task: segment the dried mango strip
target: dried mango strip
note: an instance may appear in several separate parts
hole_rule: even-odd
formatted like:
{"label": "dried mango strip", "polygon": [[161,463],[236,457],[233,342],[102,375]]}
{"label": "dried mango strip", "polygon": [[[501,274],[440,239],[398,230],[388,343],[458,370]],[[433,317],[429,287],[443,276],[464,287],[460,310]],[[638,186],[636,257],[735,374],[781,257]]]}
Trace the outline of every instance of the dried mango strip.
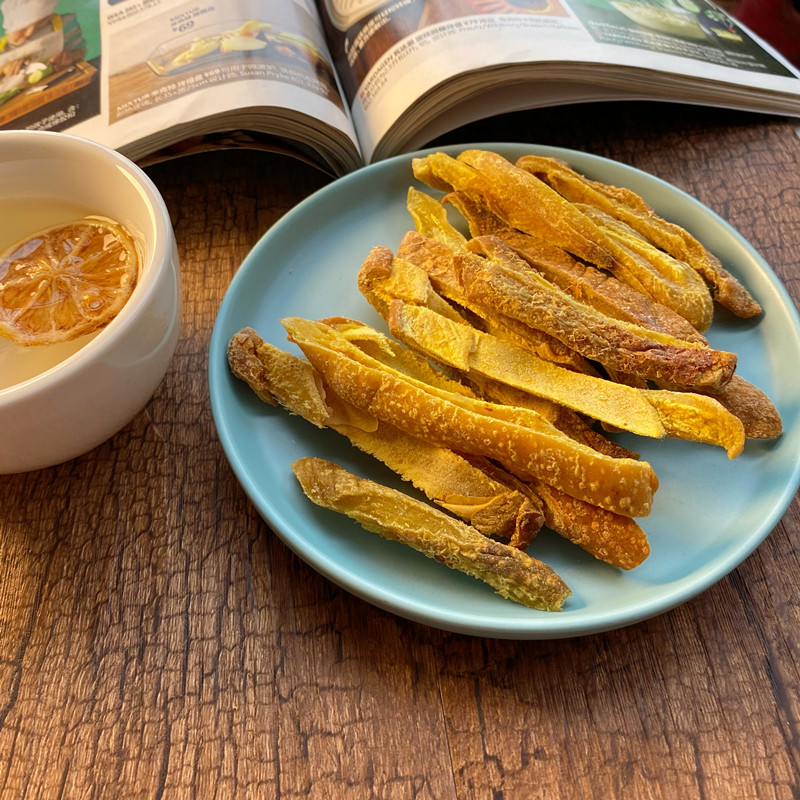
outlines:
{"label": "dried mango strip", "polygon": [[550,334],[586,357],[618,371],[653,381],[668,381],[690,390],[719,389],[729,381],[736,367],[736,355],[647,330],[610,318],[579,302],[512,258],[502,262],[493,257],[482,264],[461,261],[461,281],[468,299],[475,304],[493,308],[498,312]]}
{"label": "dried mango strip", "polygon": [[567,437],[541,416],[524,409],[501,406],[450,393],[411,379],[367,357],[329,326],[297,318],[287,318],[282,321],[289,335],[337,394],[360,409],[390,423],[412,435],[456,451],[481,455],[497,460],[514,474],[536,478],[580,499],[626,516],[647,516],[659,481],[647,462],[605,456]]}
{"label": "dried mango strip", "polygon": [[711,286],[714,299],[738,316],[748,318],[759,315],[762,308],[740,282],[722,266],[718,258],[711,253],[685,229],[658,216],[644,200],[630,189],[612,186],[585,178],[560,160],[537,156],[524,156],[515,162],[520,168],[539,176],[564,197],[573,202],[590,204],[625,222],[660,248],[691,265]]}
{"label": "dried mango strip", "polygon": [[342,513],[357,521],[368,530],[411,547],[449,567],[463,572],[487,583],[502,596],[532,608],[550,611],[561,610],[571,591],[550,567],[520,551],[484,536],[473,528],[429,506],[392,489],[355,475],[332,463],[316,458],[305,458],[294,462],[292,467],[305,494],[317,505]]}
{"label": "dried mango strip", "polygon": [[526,546],[534,537],[543,523],[541,503],[492,479],[454,452],[409,436],[391,425],[362,412],[335,395],[310,363],[263,341],[253,329],[245,328],[233,336],[228,345],[228,360],[233,374],[247,383],[257,396],[272,405],[278,405],[319,427],[328,427],[343,435],[357,448],[375,457],[438,504],[456,513],[486,535],[510,539],[514,546]]}

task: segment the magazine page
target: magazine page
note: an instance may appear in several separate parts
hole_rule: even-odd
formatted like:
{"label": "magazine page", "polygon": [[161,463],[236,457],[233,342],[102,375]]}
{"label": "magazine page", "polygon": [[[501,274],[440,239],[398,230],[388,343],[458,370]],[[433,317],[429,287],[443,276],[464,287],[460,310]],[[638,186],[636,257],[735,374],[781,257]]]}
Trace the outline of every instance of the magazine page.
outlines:
{"label": "magazine page", "polygon": [[[0,54],[13,78],[0,84],[0,126],[67,130],[102,142],[138,160],[171,146],[181,152],[214,134],[226,134],[225,144],[234,144],[248,137],[227,136],[231,131],[248,130],[251,144],[257,137],[306,152],[335,171],[345,171],[361,163],[355,132],[336,77],[315,7],[310,0],[284,0],[267,3],[255,0],[19,0],[0,0],[5,47]],[[11,29],[24,24],[20,35]]]}
{"label": "magazine page", "polygon": [[[712,3],[701,0],[390,0],[317,0],[366,160],[374,160],[425,141],[427,137],[482,115],[561,102],[626,98],[679,100],[800,115],[800,83],[794,70],[779,56],[762,47],[747,31]],[[473,114],[463,107],[467,100],[473,105]]]}

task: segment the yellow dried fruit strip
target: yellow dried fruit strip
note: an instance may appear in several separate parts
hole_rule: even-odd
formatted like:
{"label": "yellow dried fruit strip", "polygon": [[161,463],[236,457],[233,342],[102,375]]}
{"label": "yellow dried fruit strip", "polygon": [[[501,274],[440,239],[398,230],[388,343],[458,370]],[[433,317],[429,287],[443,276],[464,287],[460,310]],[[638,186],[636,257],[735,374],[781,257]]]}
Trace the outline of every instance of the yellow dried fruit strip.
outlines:
{"label": "yellow dried fruit strip", "polygon": [[[542,181],[493,152],[473,149],[463,151],[455,160],[442,153],[431,154],[412,163],[415,175],[436,188],[459,191],[476,198],[491,211],[512,226],[524,232],[538,236],[599,267],[612,272],[627,283],[684,316],[686,307],[686,295],[705,295],[710,310],[710,295],[706,285],[691,267],[684,265],[682,274],[677,278],[674,270],[665,273],[662,265],[651,261],[621,245],[571,203]],[[706,320],[697,320],[699,325],[709,327],[710,317]]]}
{"label": "yellow dried fruit strip", "polygon": [[570,296],[533,270],[509,248],[493,237],[482,237],[481,242],[485,247],[491,242],[491,258],[453,251],[442,244],[410,231],[404,236],[397,257],[427,271],[435,291],[487,318],[516,321],[521,328],[505,328],[513,334],[501,333],[502,337],[524,345],[526,329],[542,330],[584,356],[600,363],[606,368],[648,380],[665,381],[693,391],[708,389],[718,391],[731,377],[736,367],[736,354],[711,349],[699,342],[690,342],[609,317]]}
{"label": "yellow dried fruit strip", "polygon": [[449,222],[444,205],[426,193],[410,187],[407,193],[406,207],[413,220],[415,229],[422,235],[441,242],[454,251],[466,250],[468,239]]}
{"label": "yellow dried fruit strip", "polygon": [[571,297],[530,269],[509,251],[504,260],[499,260],[500,247],[493,247],[492,258],[475,261],[460,260],[461,280],[466,295],[473,304],[493,308],[498,312],[536,328],[543,329],[583,355],[615,370],[649,380],[670,382],[690,390],[719,389],[729,381],[736,367],[736,355],[682,340],[608,317]]}
{"label": "yellow dried fruit strip", "polygon": [[444,199],[454,205],[468,222],[474,239],[493,234],[547,279],[577,299],[609,316],[688,341],[707,342],[689,321],[666,306],[652,300],[646,295],[614,277],[574,258],[566,251],[539,238],[511,228],[460,193],[452,193]]}
{"label": "yellow dried fruit strip", "polygon": [[494,458],[516,475],[534,477],[588,502],[627,516],[647,516],[659,481],[649,464],[631,459],[608,457],[572,440],[539,415],[524,409],[507,407],[454,394],[409,378],[369,357],[350,343],[332,327],[295,317],[282,320],[291,340],[296,343],[334,391],[345,400],[412,435],[457,451]]}
{"label": "yellow dried fruit strip", "polygon": [[641,564],[649,555],[650,547],[646,536],[635,520],[592,506],[568,495],[551,486],[536,482],[532,489],[542,497],[546,525],[599,559],[616,567],[629,570]]}
{"label": "yellow dried fruit strip", "polygon": [[432,359],[468,374],[474,372],[560,404],[623,430],[653,438],[663,438],[665,429],[655,409],[637,389],[564,369],[508,342],[465,325],[444,318],[426,308],[396,301],[391,304],[387,319],[390,333],[403,343]]}
{"label": "yellow dried fruit strip", "polygon": [[730,381],[721,389],[710,395],[715,401],[719,403],[742,422],[746,438],[763,439],[777,438],[782,434],[783,428],[781,416],[777,409],[768,396],[760,389],[735,373]]}
{"label": "yellow dried fruit strip", "polygon": [[713,321],[713,299],[701,276],[686,263],[678,260],[653,245],[628,226],[602,211],[589,205],[576,203],[575,206],[590,219],[608,236],[633,259],[642,260],[664,278],[671,291],[671,295],[660,295],[659,289],[645,286],[651,296],[658,297],[670,308],[680,308],[680,314],[698,331],[707,331]]}
{"label": "yellow dried fruit strip", "polygon": [[[563,433],[601,453],[614,457],[639,458],[638,454],[606,438],[587,424],[582,416],[564,406],[542,397],[538,397],[502,383],[471,372],[468,377],[462,375],[455,382],[439,373],[430,374],[427,360],[417,363],[416,369],[410,370],[410,362],[402,365],[401,370],[429,383],[433,376],[441,387],[452,391],[486,399],[508,406],[516,406],[534,411],[549,421]],[[393,350],[408,356],[408,350],[381,335],[377,340],[375,330],[361,323],[334,318],[321,321],[334,327],[346,337],[348,341],[384,363],[397,367],[399,363],[387,359],[387,353]],[[469,393],[466,385],[475,386],[477,391]]]}
{"label": "yellow dried fruit strip", "polygon": [[459,320],[464,319],[463,315],[434,290],[427,272],[413,265],[398,263],[388,248],[374,246],[358,273],[357,282],[359,290],[381,316],[385,317],[392,298],[400,298],[419,305],[424,305],[449,318]]}
{"label": "yellow dried fruit strip", "polygon": [[622,430],[654,438],[669,436],[713,444],[725,448],[732,459],[740,454],[745,440],[743,424],[719,403],[708,396],[660,390],[642,390],[596,377],[573,372],[538,358],[530,352],[461,323],[446,319],[424,307],[411,305],[397,300],[391,304],[388,317],[390,332],[403,343],[433,359],[468,374],[473,372],[548,399]]}
{"label": "yellow dried fruit strip", "polygon": [[640,391],[657,411],[669,437],[699,442],[703,442],[723,447],[727,451],[729,458],[735,458],[742,452],[746,437],[743,422],[711,396],[694,393],[644,389]]}
{"label": "yellow dried fruit strip", "polygon": [[576,255],[604,269],[613,270],[615,266],[613,251],[598,239],[596,227],[568,201],[548,186],[522,170],[515,168],[503,158],[507,167],[504,175],[498,176],[495,171],[488,172],[469,163],[463,153],[457,160],[443,153],[433,153],[424,157],[412,159],[412,167],[415,177],[433,188],[448,192],[455,190],[478,199],[497,216],[512,226],[529,233],[537,234]]}
{"label": "yellow dried fruit strip", "polygon": [[329,427],[346,437],[354,446],[378,459],[438,504],[459,515],[486,535],[509,539],[514,547],[527,546],[543,524],[541,502],[497,482],[452,451],[409,436],[393,426],[359,410],[335,395],[310,363],[263,341],[253,329],[243,328],[229,340],[227,354],[232,373],[247,384],[264,401],[300,416],[320,428]]}
{"label": "yellow dried fruit strip", "polygon": [[583,502],[541,482],[533,481],[522,482],[487,460],[479,457],[464,456],[469,462],[500,482],[540,499],[547,527],[604,562],[619,568],[629,570],[641,564],[650,554],[650,546],[645,533],[635,520]]}
{"label": "yellow dried fruit strip", "polygon": [[[632,519],[587,504],[543,484],[524,483],[485,458],[456,453],[407,435],[395,427],[359,411],[336,396],[309,362],[265,342],[251,328],[244,328],[232,337],[228,346],[228,360],[234,375],[247,383],[256,394],[271,405],[278,405],[320,427],[330,427],[346,437],[354,446],[372,455],[413,485],[438,505],[459,516],[485,535],[508,540],[511,546],[526,549],[546,518],[551,529],[612,566],[628,569],[641,563],[649,551],[646,535]],[[636,457],[621,448],[615,456]]]}
{"label": "yellow dried fruit strip", "polygon": [[542,178],[561,195],[570,201],[591,204],[626,223],[658,247],[692,266],[711,286],[714,299],[738,316],[745,318],[756,316],[761,313],[761,307],[742,284],[722,266],[718,258],[711,253],[685,229],[658,216],[642,198],[630,189],[612,186],[585,178],[562,161],[539,156],[524,156],[516,161],[518,167]]}
{"label": "yellow dried fruit strip", "polygon": [[561,610],[571,592],[564,582],[550,567],[520,551],[484,536],[473,528],[423,503],[416,501],[400,492],[355,475],[332,463],[318,458],[305,458],[294,462],[292,467],[305,494],[316,504],[349,516],[368,530],[411,547],[448,566],[485,582],[502,596],[535,609],[550,611]]}
{"label": "yellow dried fruit strip", "polygon": [[[466,250],[461,253],[456,253],[443,243],[410,231],[403,238],[397,252],[398,258],[392,261],[392,253],[387,248],[375,247],[362,265],[359,275],[359,286],[370,302],[369,284],[384,280],[387,274],[394,271],[406,272],[412,269],[422,270],[427,274],[436,293],[467,310],[481,320],[482,327],[489,332],[530,349],[541,357],[583,372],[594,372],[585,358],[551,335],[497,312],[492,306],[472,303],[466,295],[460,279],[458,265],[461,259],[476,259],[475,255]],[[373,303],[380,312],[378,303]]]}

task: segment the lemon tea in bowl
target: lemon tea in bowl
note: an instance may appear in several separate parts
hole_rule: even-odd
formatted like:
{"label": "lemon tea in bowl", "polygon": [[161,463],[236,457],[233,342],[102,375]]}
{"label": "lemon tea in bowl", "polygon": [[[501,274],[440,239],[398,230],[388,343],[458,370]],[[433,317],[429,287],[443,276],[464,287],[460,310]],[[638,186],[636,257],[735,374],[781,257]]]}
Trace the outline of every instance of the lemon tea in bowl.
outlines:
{"label": "lemon tea in bowl", "polygon": [[155,186],[143,171],[118,153],[90,141],[66,134],[25,131],[0,132],[0,168],[4,177],[0,189],[0,474],[46,467],[80,455],[109,438],[141,410],[163,378],[176,345],[180,313],[180,285],[177,252],[168,212]]}
{"label": "lemon tea in bowl", "polygon": [[19,199],[0,199],[0,389],[28,379],[59,363],[90,341],[119,311],[133,291],[137,280],[142,248],[131,232],[94,214],[91,208],[71,201],[48,198],[23,198]]}

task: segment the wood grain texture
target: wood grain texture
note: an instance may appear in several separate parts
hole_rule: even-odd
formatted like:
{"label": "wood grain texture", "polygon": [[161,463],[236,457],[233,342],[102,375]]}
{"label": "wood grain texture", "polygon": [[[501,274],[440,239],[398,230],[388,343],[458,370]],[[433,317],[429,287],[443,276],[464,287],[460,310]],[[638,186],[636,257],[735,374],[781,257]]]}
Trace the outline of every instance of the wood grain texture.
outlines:
{"label": "wood grain texture", "polygon": [[[180,342],[168,375],[146,408],[115,437],[82,458],[48,470],[0,478],[0,798],[401,798],[477,800],[635,798],[662,800],[788,800],[800,796],[800,585],[798,500],[763,545],[735,571],[704,594],[664,615],[629,628],[572,640],[518,643],[448,634],[397,618],[345,593],[306,566],[261,521],[238,485],[217,441],[209,406],[205,364],[215,315],[229,280],[260,235],[294,204],[329,180],[316,170],[286,157],[240,151],[194,156],[149,168],[171,211],[182,261],[184,308]],[[518,114],[463,128],[441,141],[517,140],[574,147],[620,159],[671,181],[705,202],[742,232],[781,275],[795,300],[800,296],[800,141],[784,121],[703,109],[619,103]]]}

